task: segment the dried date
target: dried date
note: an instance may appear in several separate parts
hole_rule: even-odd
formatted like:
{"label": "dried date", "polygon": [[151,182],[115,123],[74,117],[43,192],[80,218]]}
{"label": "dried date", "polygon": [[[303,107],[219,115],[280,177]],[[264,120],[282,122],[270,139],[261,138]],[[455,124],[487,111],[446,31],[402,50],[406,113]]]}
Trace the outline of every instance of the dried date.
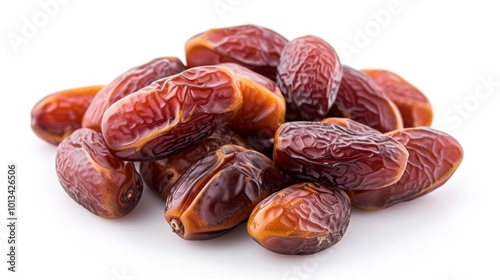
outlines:
{"label": "dried date", "polygon": [[386,70],[372,69],[361,70],[369,77],[383,90],[385,95],[395,104],[401,113],[404,127],[430,126],[433,118],[433,112],[432,107],[428,99],[420,90],[398,75],[392,72]]}
{"label": "dried date", "polygon": [[31,127],[35,134],[50,144],[57,145],[74,131],[82,127],[82,119],[91,102],[95,96],[104,86],[99,85],[91,86],[65,90],[51,94],[45,97],[36,104],[31,111]]}
{"label": "dried date", "polygon": [[221,146],[227,144],[233,144],[248,148],[247,142],[240,136],[226,126],[214,131],[210,136],[199,143],[191,146],[185,150],[161,160],[149,161],[141,162],[140,167],[140,173],[145,183],[157,194],[163,199],[166,200],[169,192],[173,185],[186,170],[197,161],[216,150]]}
{"label": "dried date", "polygon": [[277,83],[285,98],[287,106],[286,118],[290,121],[318,121],[326,116],[334,102],[340,85],[342,74],[342,66],[335,50],[327,42],[316,36],[309,35],[294,39],[287,44],[281,54],[280,62],[278,66]]}
{"label": "dried date", "polygon": [[269,195],[282,187],[281,174],[273,162],[265,156],[257,152],[234,145],[224,145],[216,151],[197,162],[188,169],[174,185],[167,199],[165,210],[165,217],[175,233],[182,238],[190,240],[214,238],[227,232],[248,218],[255,205]]}
{"label": "dried date", "polygon": [[348,227],[351,209],[349,199],[343,190],[329,188],[317,183],[297,183],[273,194],[258,204],[250,215],[247,224],[247,231],[252,238],[265,248],[276,253],[300,255],[316,253],[332,246],[341,240]]}
{"label": "dried date", "polygon": [[179,74],[158,80],[151,85],[121,99],[110,106],[104,115],[102,125],[104,138],[111,152],[122,159],[140,161],[162,159],[179,152],[209,136],[213,131],[225,125],[232,120],[242,106],[242,95],[234,75],[227,68],[216,66],[202,66],[189,69]]}
{"label": "dried date", "polygon": [[140,89],[149,85],[156,80],[176,74],[186,70],[185,66],[177,57],[161,57],[140,65],[129,70],[118,77],[98,92],[85,113],[82,120],[82,126],[88,128],[101,132],[101,128],[102,118],[106,110],[111,105],[122,98]]}
{"label": "dried date", "polygon": [[102,135],[97,131],[81,127],[61,142],[57,149],[56,156],[56,171],[60,182],[67,194],[79,204],[92,213],[104,218],[118,218],[126,215],[136,207],[141,197],[143,188],[142,181],[132,162],[125,162],[113,156],[107,149]]}
{"label": "dried date", "polygon": [[239,64],[246,67],[275,81],[276,77],[276,69],[283,49],[288,40],[270,29],[255,25],[241,25],[237,26],[211,29],[195,36],[187,41],[185,47],[187,67],[191,67],[216,64],[227,62],[231,62]]}
{"label": "dried date", "polygon": [[404,145],[409,153],[408,163],[403,175],[399,181],[382,189],[358,191],[347,191],[352,201],[353,206],[366,210],[376,210],[386,208],[400,202],[414,199],[422,196],[436,189],[444,184],[452,175],[461,163],[463,156],[463,149],[456,139],[445,133],[432,128],[422,127],[416,128],[408,128],[387,133],[387,134]]}
{"label": "dried date", "polygon": [[378,134],[382,133],[375,129],[363,124],[353,120],[346,118],[334,117],[330,117],[332,118],[326,118],[320,121],[323,122],[338,125],[352,130],[361,132],[366,133],[373,133]]}
{"label": "dried date", "polygon": [[286,102],[281,92],[275,83],[266,77],[254,72],[243,66],[233,63],[223,63],[218,65],[229,69],[234,73],[239,85],[243,98],[243,102],[242,107],[238,113],[229,124],[234,129],[244,136],[255,136],[259,138],[267,139],[273,137],[275,132],[284,121],[285,117]]}
{"label": "dried date", "polygon": [[342,78],[335,102],[327,116],[330,117],[346,117],[376,129],[382,132],[387,132],[403,128],[403,124],[401,115],[395,104],[391,100],[385,96],[383,91],[378,87],[376,83],[363,73],[348,66],[344,65]]}
{"label": "dried date", "polygon": [[283,124],[276,133],[273,155],[274,160],[279,168],[293,177],[305,181],[318,181],[330,186],[350,190],[376,189],[384,187],[399,181],[405,169],[408,157],[408,153],[402,144],[390,137],[382,134],[364,133],[352,130],[333,124],[318,122],[291,122]]}

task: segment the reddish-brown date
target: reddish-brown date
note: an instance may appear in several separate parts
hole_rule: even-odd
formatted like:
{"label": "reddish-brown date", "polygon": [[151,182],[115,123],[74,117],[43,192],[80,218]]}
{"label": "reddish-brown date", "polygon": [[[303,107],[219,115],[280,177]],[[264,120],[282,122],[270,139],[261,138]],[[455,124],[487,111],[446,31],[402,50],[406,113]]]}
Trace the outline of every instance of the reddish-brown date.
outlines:
{"label": "reddish-brown date", "polygon": [[409,159],[404,174],[398,182],[384,188],[375,190],[355,191],[347,191],[351,198],[353,206],[366,210],[376,210],[386,208],[400,202],[415,199],[432,191],[443,185],[452,175],[461,163],[463,156],[463,149],[456,139],[446,133],[427,127],[418,127],[414,128],[407,128],[400,130],[387,133],[387,135],[392,137],[404,145],[409,153]]}
{"label": "reddish-brown date", "polygon": [[433,112],[432,107],[428,99],[420,90],[398,75],[390,71],[378,69],[367,69],[361,71],[368,76],[383,90],[385,94],[397,107],[401,113],[404,127],[430,126],[433,118]]}
{"label": "reddish-brown date", "polygon": [[207,137],[215,130],[225,125],[232,120],[242,106],[242,96],[236,79],[230,70],[217,66],[202,66],[189,69],[179,74],[158,80],[151,85],[121,99],[110,106],[103,116],[102,126],[104,139],[112,153],[123,159],[136,161],[155,160],[164,158],[177,153],[201,141]]}
{"label": "reddish-brown date", "polygon": [[82,119],[85,112],[91,103],[92,100],[95,96],[103,87],[102,85],[95,85],[86,87],[76,88],[65,90],[48,95],[39,101],[31,110],[31,127],[37,136],[51,144],[57,145],[65,138],[77,129],[82,127]]}
{"label": "reddish-brown date", "polygon": [[334,124],[356,131],[366,133],[373,133],[378,134],[382,133],[375,129],[351,119],[338,117],[333,117],[329,118],[326,118],[320,121],[327,123]]}
{"label": "reddish-brown date", "polygon": [[288,40],[272,30],[256,25],[242,25],[238,26],[211,29],[195,36],[188,40],[185,45],[187,67],[218,64],[225,62],[233,62],[239,64],[267,77],[274,81],[276,76],[276,70],[280,57],[281,52]]}
{"label": "reddish-brown date", "polygon": [[167,199],[165,211],[166,220],[177,235],[188,240],[210,239],[222,235],[247,219],[256,204],[282,187],[281,174],[273,161],[258,152],[234,145],[224,145],[213,153],[198,161],[188,169],[174,185]]}
{"label": "reddish-brown date", "polygon": [[242,107],[236,116],[229,124],[234,129],[244,136],[250,135],[265,139],[273,137],[275,132],[285,120],[286,102],[280,90],[274,82],[266,77],[259,74],[243,66],[233,63],[223,63],[218,65],[227,68],[233,72],[239,84],[240,91],[242,92],[243,100]]}
{"label": "reddish-brown date", "polygon": [[316,36],[309,35],[294,39],[287,44],[283,50],[277,70],[277,83],[285,98],[287,106],[286,115],[287,120],[294,121],[318,121],[326,116],[335,100],[341,82],[342,72],[342,66],[335,50],[327,42]]}
{"label": "reddish-brown date", "polygon": [[384,187],[399,181],[405,169],[408,157],[408,153],[404,146],[391,137],[381,134],[359,132],[333,124],[318,122],[290,122],[282,125],[276,133],[273,158],[279,168],[292,176],[304,181],[319,181],[328,186],[349,190],[375,189]]}
{"label": "reddish-brown date", "polygon": [[207,155],[216,150],[221,146],[227,144],[233,144],[248,148],[247,142],[242,137],[226,126],[216,130],[207,138],[200,142],[189,147],[185,150],[161,160],[149,161],[141,162],[140,167],[140,173],[145,183],[157,194],[162,198],[166,200],[169,192],[173,185],[186,170],[193,164]]}
{"label": "reddish-brown date", "polygon": [[258,204],[250,215],[247,224],[247,231],[252,238],[265,248],[271,251],[282,254],[297,255],[313,254],[332,246],[341,240],[348,226],[350,219],[351,208],[349,199],[343,190],[330,188],[317,183],[306,182],[289,186],[273,194]]}
{"label": "reddish-brown date", "polygon": [[149,85],[156,80],[176,74],[186,70],[186,66],[176,57],[161,57],[148,62],[133,68],[122,74],[116,78],[110,83],[99,91],[91,103],[82,120],[82,126],[101,132],[101,124],[104,113],[109,106],[124,97],[140,89]]}
{"label": "reddish-brown date", "polygon": [[395,104],[386,96],[380,87],[365,74],[348,66],[344,65],[342,78],[335,102],[327,116],[330,117],[346,117],[376,129],[382,132],[387,132],[403,128],[403,124],[401,115]]}
{"label": "reddish-brown date", "polygon": [[71,198],[90,212],[104,218],[118,218],[124,216],[133,210],[139,202],[143,188],[142,181],[132,162],[126,162],[115,157],[108,151],[101,133],[85,128],[80,128],[61,142],[57,149],[56,156],[56,171],[60,182],[64,189]]}

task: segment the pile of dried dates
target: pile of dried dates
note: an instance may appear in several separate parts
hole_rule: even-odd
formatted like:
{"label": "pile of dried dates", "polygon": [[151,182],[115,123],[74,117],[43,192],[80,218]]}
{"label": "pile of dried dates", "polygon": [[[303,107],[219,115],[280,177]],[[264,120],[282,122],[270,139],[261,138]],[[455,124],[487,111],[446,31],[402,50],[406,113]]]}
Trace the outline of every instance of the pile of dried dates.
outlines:
{"label": "pile of dried dates", "polygon": [[245,222],[248,234],[266,249],[283,254],[312,254],[332,246],[342,238],[348,226],[352,207],[368,210],[377,210],[420,197],[443,185],[457,169],[463,158],[462,146],[451,136],[430,127],[434,115],[429,100],[415,87],[394,72],[376,69],[358,70],[341,63],[334,48],[320,37],[309,35],[289,40],[270,29],[254,25],[245,25],[208,30],[189,39],[185,45],[186,65],[177,57],[160,57],[126,71],[108,84],[64,90],[47,96],[35,105],[31,113],[33,131],[42,139],[57,146],[55,164],[60,183],[70,197],[89,211],[103,218],[119,218],[131,212],[139,202],[145,184],[166,202],[164,213],[166,221],[177,235],[190,241],[216,238]]}

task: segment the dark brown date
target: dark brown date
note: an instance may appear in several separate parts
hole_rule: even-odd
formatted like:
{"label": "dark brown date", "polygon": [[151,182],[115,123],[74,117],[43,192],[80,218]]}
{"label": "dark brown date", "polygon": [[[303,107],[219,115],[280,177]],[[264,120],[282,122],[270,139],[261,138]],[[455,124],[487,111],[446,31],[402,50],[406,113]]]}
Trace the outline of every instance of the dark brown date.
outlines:
{"label": "dark brown date", "polygon": [[463,156],[463,150],[460,144],[451,136],[435,129],[424,127],[419,127],[415,128],[409,128],[387,133],[387,135],[392,137],[404,145],[409,153],[409,160],[403,175],[399,181],[391,185],[381,189],[360,191],[347,191],[351,198],[353,206],[366,210],[376,210],[386,208],[400,202],[415,199],[432,191],[443,185],[452,175],[461,163]]}
{"label": "dark brown date", "polygon": [[132,162],[125,162],[113,156],[107,149],[102,135],[97,131],[81,127],[61,142],[57,149],[56,156],[56,171],[60,182],[64,189],[71,198],[90,212],[104,218],[118,218],[124,216],[133,210],[139,202],[143,188],[142,181]]}
{"label": "dark brown date", "polygon": [[342,66],[337,55],[335,50],[325,41],[315,36],[309,35],[294,39],[287,44],[281,54],[280,62],[278,66],[277,83],[285,98],[287,106],[286,117],[288,121],[318,121],[326,116],[334,102],[340,85],[342,74]]}
{"label": "dark brown date", "polygon": [[335,102],[327,116],[330,117],[346,117],[376,129],[383,133],[403,128],[403,124],[401,115],[395,104],[387,97],[385,96],[383,91],[378,87],[376,83],[363,73],[348,66],[344,65],[342,78]]}
{"label": "dark brown date", "polygon": [[257,152],[234,145],[224,145],[214,153],[198,161],[188,169],[174,185],[167,199],[165,211],[165,217],[175,233],[182,238],[190,240],[209,239],[222,235],[247,219],[256,204],[272,193],[282,188],[282,180],[279,170],[269,158]]}
{"label": "dark brown date", "polygon": [[158,80],[151,85],[121,99],[110,106],[104,115],[102,125],[104,139],[112,153],[123,159],[136,161],[155,160],[164,158],[177,153],[201,141],[207,137],[215,130],[225,125],[232,120],[242,106],[242,95],[235,77],[227,68],[216,66],[202,66],[189,69],[179,74]]}
{"label": "dark brown date", "polygon": [[366,133],[373,133],[378,134],[382,133],[377,130],[366,125],[360,123],[356,121],[346,118],[334,117],[330,117],[332,118],[326,118],[320,121],[327,123],[334,124],[356,131]]}
{"label": "dark brown date", "polygon": [[276,133],[273,158],[279,168],[292,176],[304,181],[319,181],[328,186],[351,190],[375,189],[384,187],[399,181],[405,169],[408,157],[408,153],[402,144],[388,136],[381,134],[359,132],[333,124],[318,122],[290,122],[282,125]]}
{"label": "dark brown date", "polygon": [[57,145],[64,139],[77,129],[82,127],[82,119],[93,98],[104,87],[100,85],[90,86],[65,90],[48,95],[39,101],[31,110],[31,127],[35,134],[50,144]]}
{"label": "dark brown date", "polygon": [[432,124],[433,112],[430,102],[424,94],[414,86],[398,75],[392,72],[386,70],[372,69],[361,70],[368,76],[383,90],[385,94],[397,107],[401,113],[404,127],[430,126]]}
{"label": "dark brown date", "polygon": [[186,66],[176,57],[161,57],[131,69],[116,78],[109,84],[99,91],[93,100],[85,114],[82,121],[82,126],[101,132],[101,124],[104,113],[109,106],[124,97],[140,89],[149,85],[156,80],[176,74],[186,70]]}
{"label": "dark brown date", "polygon": [[233,144],[248,148],[247,142],[242,137],[226,126],[216,130],[207,138],[197,144],[191,146],[185,150],[161,160],[140,162],[140,173],[145,183],[157,194],[163,199],[166,200],[171,188],[183,173],[193,164],[207,155],[216,150],[221,146],[227,144]]}
{"label": "dark brown date", "polygon": [[285,120],[286,103],[284,98],[276,84],[272,81],[264,76],[252,71],[245,67],[234,63],[223,63],[218,65],[227,68],[233,72],[239,84],[239,87],[243,97],[243,105],[239,112],[229,124],[234,129],[239,133],[245,136],[251,135],[266,139],[273,137],[275,132]]}
{"label": "dark brown date", "polygon": [[307,183],[295,184],[273,194],[258,204],[251,214],[247,223],[247,231],[252,238],[265,248],[271,251],[282,254],[297,255],[313,254],[332,246],[341,240],[349,224],[351,209],[349,199],[343,190],[329,188],[318,183]]}
{"label": "dark brown date", "polygon": [[187,67],[217,64],[227,62],[231,62],[239,64],[246,67],[275,81],[276,77],[276,70],[280,57],[281,52],[288,40],[272,30],[256,25],[243,25],[237,26],[212,29],[195,36],[187,41],[185,45]]}

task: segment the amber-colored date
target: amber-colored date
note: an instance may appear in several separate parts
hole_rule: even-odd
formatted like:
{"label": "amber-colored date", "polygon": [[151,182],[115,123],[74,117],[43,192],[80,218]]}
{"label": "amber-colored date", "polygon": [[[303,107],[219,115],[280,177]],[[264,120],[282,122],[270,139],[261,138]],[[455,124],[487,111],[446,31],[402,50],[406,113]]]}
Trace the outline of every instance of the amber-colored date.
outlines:
{"label": "amber-colored date", "polygon": [[319,181],[328,186],[351,190],[375,189],[384,187],[399,181],[405,169],[408,157],[408,153],[404,146],[391,137],[382,134],[364,133],[352,130],[333,124],[318,122],[290,122],[282,125],[276,133],[274,148],[274,160],[279,168],[288,174],[304,181]]}
{"label": "amber-colored date", "polygon": [[189,240],[214,238],[227,232],[248,218],[255,205],[269,195],[282,187],[282,179],[279,171],[273,162],[265,156],[257,152],[234,145],[224,145],[214,153],[198,161],[188,169],[174,185],[167,199],[165,211],[165,217],[175,233],[181,237]]}
{"label": "amber-colored date", "polygon": [[390,71],[377,69],[367,69],[361,71],[369,76],[383,91],[388,98],[395,103],[401,113],[404,127],[430,126],[433,118],[433,111],[430,103],[426,96],[418,89],[400,76]]}
{"label": "amber-colored date", "polygon": [[347,191],[351,198],[353,206],[366,210],[376,210],[386,208],[400,202],[415,199],[436,189],[444,184],[452,175],[461,163],[463,156],[463,150],[460,144],[451,136],[435,129],[424,127],[419,127],[415,128],[409,128],[387,133],[387,135],[392,137],[404,145],[409,153],[409,159],[404,174],[398,182],[384,188],[375,190],[355,191]]}
{"label": "amber-colored date", "polygon": [[233,62],[246,67],[275,81],[276,77],[276,70],[280,57],[281,52],[288,40],[270,29],[255,25],[242,25],[238,26],[211,29],[195,36],[187,41],[185,47],[187,67],[217,64],[227,62]]}
{"label": "amber-colored date", "polygon": [[286,100],[287,106],[286,119],[292,121],[318,121],[326,116],[335,100],[340,85],[342,74],[342,66],[335,50],[327,42],[316,36],[309,35],[294,39],[287,44],[283,50],[278,67],[277,82]]}
{"label": "amber-colored date", "polygon": [[318,183],[300,183],[285,188],[273,194],[258,204],[250,215],[247,225],[247,231],[252,238],[265,248],[276,253],[285,254],[303,255],[316,253],[332,246],[341,240],[349,224],[351,208],[349,199],[343,190],[329,188]]}
{"label": "amber-colored date", "polygon": [[320,121],[327,123],[334,124],[356,131],[366,133],[373,133],[378,134],[382,133],[375,129],[351,119],[338,117],[333,117],[329,118],[326,118]]}
{"label": "amber-colored date", "polygon": [[37,136],[51,144],[57,145],[65,138],[77,129],[82,127],[82,119],[85,112],[89,106],[95,95],[104,87],[100,85],[95,86],[90,86],[65,90],[51,94],[43,98],[35,105],[31,111],[31,127]]}
{"label": "amber-colored date", "polygon": [[223,63],[218,66],[222,66],[232,71],[238,81],[240,90],[242,92],[243,100],[242,107],[236,116],[229,124],[234,129],[239,133],[246,136],[250,135],[265,139],[273,137],[275,132],[285,120],[285,115],[286,103],[284,98],[276,84],[272,81],[264,76],[252,71],[245,67],[234,63]]}
{"label": "amber-colored date", "polygon": [[112,153],[121,158],[128,160],[140,161],[161,159],[177,153],[201,141],[207,137],[215,130],[225,125],[232,120],[242,106],[242,95],[235,77],[227,68],[216,66],[202,66],[189,69],[179,74],[153,82],[151,85],[121,99],[110,106],[104,115],[102,125],[104,139]]}
{"label": "amber-colored date", "polygon": [[186,170],[197,161],[216,150],[221,146],[227,144],[233,144],[248,148],[247,142],[240,136],[226,126],[214,131],[210,136],[199,143],[191,146],[185,150],[161,160],[140,162],[140,173],[145,183],[156,193],[162,198],[166,200],[169,192],[173,185]]}
{"label": "amber-colored date", "polygon": [[105,218],[118,218],[126,215],[135,208],[141,197],[143,188],[142,181],[132,162],[125,162],[113,156],[107,149],[103,138],[100,133],[90,129],[80,128],[61,142],[57,149],[56,156],[56,171],[60,182],[67,194],[79,204],[92,213]]}
{"label": "amber-colored date", "polygon": [[376,83],[363,73],[348,66],[344,65],[342,78],[335,102],[327,116],[330,117],[346,117],[376,129],[382,132],[387,132],[403,128],[403,124],[400,112],[396,106],[389,98],[385,96],[383,92]]}
{"label": "amber-colored date", "polygon": [[82,120],[82,126],[101,132],[101,124],[104,113],[109,106],[124,97],[140,89],[149,85],[156,80],[176,74],[186,70],[185,66],[177,57],[161,57],[148,62],[133,68],[124,73],[100,90],[91,103]]}

